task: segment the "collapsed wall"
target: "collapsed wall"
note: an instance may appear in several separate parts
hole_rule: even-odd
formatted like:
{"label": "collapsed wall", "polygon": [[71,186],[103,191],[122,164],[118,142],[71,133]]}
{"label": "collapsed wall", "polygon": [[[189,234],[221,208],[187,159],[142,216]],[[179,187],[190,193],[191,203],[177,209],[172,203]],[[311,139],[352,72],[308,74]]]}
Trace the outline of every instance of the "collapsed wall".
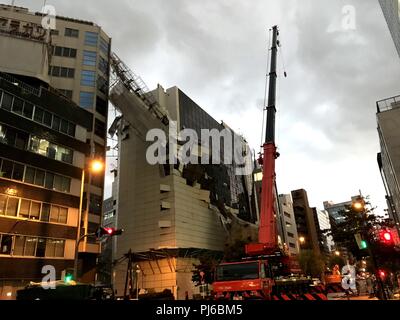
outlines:
{"label": "collapsed wall", "polygon": [[[122,115],[113,126],[119,142],[119,192],[117,196],[118,214],[118,226],[126,231],[117,241],[117,257],[126,255],[130,250],[137,254],[137,265],[141,272],[136,285],[143,290],[156,291],[171,290],[176,298],[183,299],[187,290],[191,296],[198,291],[191,282],[193,263],[199,262],[194,253],[201,251],[220,252],[237,241],[255,240],[257,236],[257,227],[253,223],[256,215],[250,211],[254,208],[250,202],[252,194],[251,176],[235,176],[235,164],[229,165],[163,164],[150,165],[145,155],[152,142],[145,141],[149,130],[158,128],[167,133],[168,127],[157,118],[143,99],[120,83],[113,87],[110,97],[112,103],[121,111]],[[169,119],[177,121],[179,128],[190,126],[190,117],[202,117],[206,125],[221,129],[225,127],[215,121],[176,87],[165,90],[159,86],[154,94],[163,113],[168,115]],[[121,263],[115,269],[114,285],[121,296],[125,289],[127,266]],[[191,113],[189,118],[188,109]]]}

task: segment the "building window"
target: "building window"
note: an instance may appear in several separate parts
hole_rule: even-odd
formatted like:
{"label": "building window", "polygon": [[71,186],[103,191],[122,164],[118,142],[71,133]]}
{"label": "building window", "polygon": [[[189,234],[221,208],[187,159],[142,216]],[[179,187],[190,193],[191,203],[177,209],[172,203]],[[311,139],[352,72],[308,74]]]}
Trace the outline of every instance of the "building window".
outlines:
{"label": "building window", "polygon": [[105,147],[95,142],[94,145],[94,151],[95,157],[100,158],[104,158],[105,154]]}
{"label": "building window", "polygon": [[77,49],[72,48],[55,46],[53,50],[53,55],[56,56],[68,57],[72,58],[76,58],[77,53]]}
{"label": "building window", "polygon": [[18,198],[8,197],[7,205],[6,210],[6,216],[16,217],[17,216],[17,212],[18,208],[19,200]]}
{"label": "building window", "polygon": [[287,234],[289,237],[294,238],[294,234],[289,232]]}
{"label": "building window", "polygon": [[25,102],[24,106],[23,115],[26,117],[30,119],[32,119],[34,106],[31,103]]}
{"label": "building window", "polygon": [[93,46],[97,47],[98,43],[98,34],[93,32],[85,32],[85,45],[92,46]]}
{"label": "building window", "polygon": [[34,257],[35,255],[37,240],[37,238],[31,237],[26,237],[25,241],[24,256],[27,256]]}
{"label": "building window", "polygon": [[13,96],[9,94],[4,92],[2,96],[1,105],[1,107],[9,111],[11,111],[13,99]]}
{"label": "building window", "polygon": [[3,235],[0,235],[0,254],[3,255],[10,255],[11,253],[13,241],[13,236],[9,235]]}
{"label": "building window", "polygon": [[42,217],[42,221],[45,221],[44,219],[48,219],[46,221],[48,221],[52,223],[55,223],[66,224],[68,219],[68,208],[58,206],[54,205],[48,205],[48,207],[46,207],[44,216]]}
{"label": "building window", "polygon": [[25,239],[27,239],[23,236],[16,236],[14,242],[13,256],[22,256],[24,255]]}
{"label": "building window", "polygon": [[0,91],[0,102],[1,102],[0,106],[4,109],[8,111],[11,111],[17,114],[22,115],[27,118],[32,119],[33,109],[33,105],[22,100],[7,93]]}
{"label": "building window", "polygon": [[107,115],[108,108],[108,104],[107,104],[106,100],[102,99],[101,97],[97,96],[96,99],[96,111],[100,114],[106,117]]}
{"label": "building window", "polygon": [[95,87],[96,78],[95,77],[95,72],[93,71],[83,70],[81,73],[81,85],[86,86]]}
{"label": "building window", "polygon": [[51,205],[49,204],[44,203],[42,204],[41,221],[44,222],[49,222],[50,220],[50,211]]}
{"label": "building window", "polygon": [[85,50],[83,52],[83,65],[88,66],[96,66],[97,58],[97,54],[95,51],[91,51]]}
{"label": "building window", "polygon": [[0,143],[6,144],[12,147],[16,147],[16,148],[25,150],[27,146],[27,143],[29,139],[28,134],[25,133],[18,130],[7,127],[3,125],[0,125]]}
{"label": "building window", "polygon": [[43,110],[38,107],[35,107],[35,115],[33,119],[34,121],[44,125],[53,129],[60,132],[70,136],[75,137],[75,132],[76,126],[72,123],[66,120],[60,118],[48,112]]}
{"label": "building window", "polygon": [[30,200],[22,199],[20,204],[19,215],[17,215],[21,218],[29,219],[34,220],[39,220],[40,216],[40,211],[41,203],[32,201]]}
{"label": "building window", "polygon": [[109,45],[108,41],[104,39],[101,36],[100,38],[100,49],[107,57],[109,54]]}
{"label": "building window", "polygon": [[109,72],[109,65],[108,61],[103,58],[100,55],[99,60],[99,70],[104,74],[108,76]]}
{"label": "building window", "polygon": [[65,31],[65,36],[67,37],[71,37],[78,38],[79,36],[79,30],[68,28],[66,28]]}
{"label": "building window", "polygon": [[103,77],[99,75],[98,78],[98,87],[99,91],[106,95],[107,95],[109,87],[108,81]]}
{"label": "building window", "polygon": [[102,197],[94,194],[90,194],[90,204],[89,209],[90,213],[96,214],[97,215],[101,215],[102,211]]}
{"label": "building window", "polygon": [[13,170],[13,163],[12,161],[4,160],[3,159],[0,174],[0,176],[3,178],[11,179]]}
{"label": "building window", "polygon": [[7,196],[3,195],[0,194],[0,215],[5,215],[6,211],[7,201]]}
{"label": "building window", "polygon": [[46,188],[52,190],[69,193],[70,192],[71,178],[55,174],[28,166],[25,169],[25,166],[21,164],[16,163],[3,159],[2,162],[0,158],[1,169],[0,172],[0,177],[7,178],[16,180]]}
{"label": "building window", "polygon": [[73,158],[73,151],[64,147],[54,144],[45,139],[40,138],[35,136],[32,136],[30,142],[30,151],[52,159],[72,164]]}
{"label": "building window", "polygon": [[0,159],[0,177],[9,179],[13,179],[18,181],[22,181],[24,173],[24,166],[20,164],[14,163],[12,161],[4,160]]}
{"label": "building window", "polygon": [[34,184],[40,186],[44,186],[45,178],[45,171],[37,169],[36,172],[35,176],[35,180]]}
{"label": "building window", "polygon": [[66,240],[62,240],[48,239],[47,241],[45,257],[57,257],[61,258],[64,257],[65,241]]}
{"label": "building window", "polygon": [[75,69],[56,66],[50,66],[49,69],[49,75],[56,77],[74,78],[75,74]]}
{"label": "building window", "polygon": [[23,180],[24,172],[24,165],[20,164],[14,163],[13,170],[12,179],[14,180],[21,181]]}
{"label": "building window", "polygon": [[73,95],[73,91],[72,90],[62,89],[56,89],[65,96],[70,99],[72,99]]}
{"label": "building window", "polygon": [[38,257],[45,257],[46,245],[46,239],[42,238],[37,238],[37,243],[36,252],[35,256]]}
{"label": "building window", "polygon": [[60,206],[43,203],[37,201],[26,199],[12,197],[0,194],[0,215],[6,216],[17,217],[27,219],[34,221],[50,222],[52,223],[67,224],[68,218],[68,208]]}
{"label": "building window", "polygon": [[[89,222],[88,225],[87,233],[89,234],[96,233],[99,227],[100,226],[96,223]],[[88,243],[92,243],[93,244],[97,243],[97,241],[96,237],[88,237]]]}
{"label": "building window", "polygon": [[91,109],[93,108],[94,100],[94,93],[90,92],[80,92],[80,106],[83,108],[87,109]]}
{"label": "building window", "polygon": [[292,243],[289,243],[289,246],[294,249],[296,248],[296,245]]}
{"label": "building window", "polygon": [[291,218],[291,215],[288,213],[284,211],[284,215],[288,218]]}
{"label": "building window", "polygon": [[94,133],[98,136],[104,139],[105,135],[106,127],[105,123],[97,119],[95,119],[94,129]]}
{"label": "building window", "polygon": [[24,103],[23,100],[20,99],[15,97],[13,103],[12,111],[15,113],[22,115],[23,111],[23,107]]}

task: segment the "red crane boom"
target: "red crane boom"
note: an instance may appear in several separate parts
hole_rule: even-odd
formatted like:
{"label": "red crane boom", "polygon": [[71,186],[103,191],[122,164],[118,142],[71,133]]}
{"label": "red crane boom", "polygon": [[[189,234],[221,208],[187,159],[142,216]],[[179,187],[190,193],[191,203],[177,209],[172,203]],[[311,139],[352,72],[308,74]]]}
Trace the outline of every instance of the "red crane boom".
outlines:
{"label": "red crane boom", "polygon": [[246,245],[246,255],[252,255],[271,254],[279,250],[277,241],[276,224],[276,212],[275,183],[276,179],[275,166],[275,161],[278,155],[275,143],[275,126],[276,102],[277,59],[278,39],[279,32],[277,25],[272,28],[273,33],[271,51],[271,62],[269,76],[269,87],[268,104],[266,108],[267,112],[267,121],[265,142],[263,146],[263,155],[259,163],[263,166],[263,174],[261,196],[261,205],[259,226],[258,243],[253,243]]}

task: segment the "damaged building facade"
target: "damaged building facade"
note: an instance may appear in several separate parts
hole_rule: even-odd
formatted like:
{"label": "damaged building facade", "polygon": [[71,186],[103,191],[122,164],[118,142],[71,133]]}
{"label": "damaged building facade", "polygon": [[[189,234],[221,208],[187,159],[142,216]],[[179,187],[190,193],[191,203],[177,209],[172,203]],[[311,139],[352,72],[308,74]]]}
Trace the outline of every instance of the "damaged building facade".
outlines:
{"label": "damaged building facade", "polygon": [[[237,164],[196,164],[168,163],[151,165],[146,158],[146,153],[152,142],[146,141],[146,135],[150,129],[159,128],[168,132],[168,122],[176,121],[178,130],[190,128],[200,134],[201,129],[231,130],[224,124],[216,121],[177,87],[173,87],[165,90],[160,86],[150,94],[140,89],[132,90],[131,85],[132,81],[121,78],[111,91],[110,99],[123,115],[115,120],[109,132],[118,138],[119,161],[118,170],[119,191],[117,197],[118,227],[124,229],[124,234],[117,239],[116,255],[118,263],[114,266],[113,283],[117,296],[123,296],[127,290],[134,293],[171,291],[177,299],[184,299],[187,294],[192,297],[200,292],[192,283],[193,265],[198,263],[200,254],[221,255],[226,247],[238,240],[255,240],[257,236],[257,210],[254,199],[252,170],[248,175],[236,175]],[[251,152],[246,141],[240,137],[242,152],[248,161],[252,162]],[[134,281],[128,280],[128,256],[132,256]],[[195,155],[200,157],[209,151],[199,143],[195,148]],[[178,143],[178,151],[182,146],[182,142]]]}

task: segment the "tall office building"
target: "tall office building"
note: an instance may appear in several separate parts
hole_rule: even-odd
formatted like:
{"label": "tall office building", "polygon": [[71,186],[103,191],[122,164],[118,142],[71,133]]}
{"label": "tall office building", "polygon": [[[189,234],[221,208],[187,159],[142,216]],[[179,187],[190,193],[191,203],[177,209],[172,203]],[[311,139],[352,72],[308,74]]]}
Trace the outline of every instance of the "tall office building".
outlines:
{"label": "tall office building", "polygon": [[344,220],[343,212],[347,210],[352,205],[353,201],[355,201],[360,198],[358,194],[357,196],[353,196],[352,195],[351,200],[343,202],[337,203],[332,202],[334,201],[324,201],[323,206],[324,204],[324,208],[328,213],[330,218],[331,224],[334,223],[338,224],[343,222]]}
{"label": "tall office building", "polygon": [[290,256],[298,256],[300,248],[299,247],[299,241],[298,236],[295,216],[293,208],[293,203],[292,198],[290,194],[286,195],[282,193],[279,197],[280,213],[283,219],[283,224],[282,222],[283,230],[283,235],[286,246],[287,251],[289,252]]}
{"label": "tall office building", "polygon": [[[343,223],[345,219],[343,213],[352,205],[353,201],[359,200],[359,195],[351,196],[351,200],[343,202],[337,203],[330,201],[324,201],[324,209],[328,212],[330,221],[331,227],[333,227],[338,224]],[[335,240],[335,234],[333,231],[332,237],[333,235],[333,240],[335,244],[335,249],[339,251],[341,255],[344,259],[347,259],[349,255],[347,248],[341,245],[340,241]]]}
{"label": "tall office building", "polygon": [[318,237],[317,227],[315,223],[314,216],[312,208],[310,208],[307,193],[303,188],[299,190],[292,191],[293,207],[297,228],[298,235],[299,239],[304,237],[304,242],[300,244],[300,253],[302,249],[313,250],[316,254],[320,254],[320,249]]}
{"label": "tall office building", "polygon": [[317,228],[317,231],[320,249],[321,252],[328,256],[332,251],[334,248],[334,243],[332,235],[328,235],[324,232],[332,229],[331,228],[329,213],[325,210],[321,210],[317,208],[312,208],[314,216],[315,224]]}
{"label": "tall office building", "polygon": [[[87,155],[86,162],[92,157],[101,158],[105,163],[109,80],[109,63],[111,40],[96,23],[65,17],[56,16],[55,30],[51,30],[51,37],[47,38],[51,49],[47,51],[33,53],[28,47],[25,51],[19,51],[17,46],[11,47],[7,45],[9,52],[5,61],[0,68],[3,72],[34,76],[34,70],[30,70],[30,65],[40,60],[43,68],[47,71],[46,75],[42,72],[36,75],[41,80],[47,80],[51,87],[55,88],[78,105],[92,114],[91,128],[87,132],[87,141],[90,145],[90,151]],[[48,36],[42,26],[42,21],[46,21],[46,17],[41,13],[30,12],[27,8],[0,5],[0,30],[10,30],[15,38],[25,35],[38,34],[37,39],[43,39]],[[93,175],[89,172],[87,176],[84,192],[84,211],[82,215],[81,234],[95,232],[101,221],[104,185],[104,175]],[[89,237],[82,242],[79,248],[80,255],[79,272],[82,281],[94,281],[95,275],[96,257],[100,250],[99,245],[94,238]],[[17,68],[21,63],[25,65],[25,69],[21,71]],[[2,46],[2,57],[5,46]]]}
{"label": "tall office building", "polygon": [[378,163],[383,181],[386,191],[386,196],[388,207],[388,212],[391,219],[400,227],[400,186],[399,182],[400,176],[400,121],[400,96],[386,99],[377,102],[377,120],[381,151],[378,155]]}
{"label": "tall office building", "polygon": [[400,57],[400,0],[379,0],[382,10],[388,26],[396,48]]}
{"label": "tall office building", "polygon": [[[135,264],[133,268],[139,271],[137,279],[133,283],[133,297],[138,292],[160,292],[168,288],[178,299],[184,299],[186,291],[190,297],[200,293],[192,282],[193,263],[198,263],[199,255],[220,255],[224,250],[228,239],[248,239],[253,231],[253,242],[257,236],[257,227],[248,222],[252,219],[251,201],[252,197],[252,170],[246,175],[236,175],[236,165],[216,164],[207,165],[178,163],[151,164],[146,156],[151,143],[145,141],[149,129],[164,128],[160,120],[152,115],[152,111],[158,111],[155,107],[146,106],[144,102],[149,96],[140,96],[136,95],[139,90],[129,91],[121,83],[111,90],[111,101],[122,111],[123,117],[117,120],[119,125],[112,124],[111,130],[117,129],[119,144],[119,166],[118,171],[119,189],[117,202],[118,227],[125,230],[123,235],[117,238],[117,259],[124,258],[130,251]],[[162,111],[169,114],[171,129],[170,134],[174,134],[172,120],[176,121],[177,129],[194,129],[200,138],[202,129],[216,129],[220,131],[227,128],[226,124],[217,122],[177,87],[164,90],[160,85],[152,94]],[[118,296],[123,296],[127,271],[126,262],[115,266],[116,279],[114,287]],[[194,158],[204,156],[208,158],[213,155],[197,140],[192,149]],[[251,163],[251,154],[247,144],[243,138],[238,137],[241,154],[248,154]],[[179,139],[177,150],[182,147],[183,141]],[[169,144],[170,151],[174,146]]]}
{"label": "tall office building", "polygon": [[48,72],[49,53],[52,47],[46,34],[38,25],[31,25],[32,31],[22,33],[16,26],[22,27],[20,21],[13,19],[2,25],[0,32],[1,53],[0,58],[0,299],[15,299],[17,290],[32,282],[41,282],[43,277],[42,268],[46,266],[54,266],[56,279],[60,280],[62,271],[73,267],[78,228],[82,170],[85,166],[85,156],[90,154],[90,148],[86,138],[92,130],[93,115],[80,107],[50,86]]}

